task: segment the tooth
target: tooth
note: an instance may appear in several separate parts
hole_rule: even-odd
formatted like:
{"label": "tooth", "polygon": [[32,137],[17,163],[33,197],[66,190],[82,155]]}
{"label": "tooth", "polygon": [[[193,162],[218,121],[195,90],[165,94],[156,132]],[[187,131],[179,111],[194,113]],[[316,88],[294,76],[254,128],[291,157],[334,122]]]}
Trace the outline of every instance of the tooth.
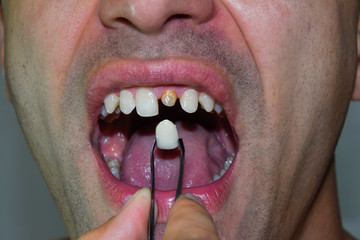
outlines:
{"label": "tooth", "polygon": [[119,168],[119,164],[117,160],[115,159],[107,163],[108,167],[111,168],[117,168],[118,169]]}
{"label": "tooth", "polygon": [[171,89],[168,89],[164,91],[161,97],[161,100],[164,105],[168,107],[171,107],[175,105],[177,99],[177,95],[175,91]]}
{"label": "tooth", "polygon": [[157,98],[153,92],[152,93],[149,89],[143,88],[139,88],[136,94],[136,110],[139,116],[146,117],[150,117],[158,115],[158,102]]}
{"label": "tooth", "polygon": [[218,174],[215,174],[213,177],[213,181],[216,181],[222,177]]}
{"label": "tooth", "polygon": [[175,125],[170,121],[166,119],[165,119],[158,124],[155,131],[157,148],[162,149],[167,149],[165,150],[175,149],[178,145],[178,133]]}
{"label": "tooth", "polygon": [[221,170],[219,175],[222,176],[225,174],[226,170],[224,169]]}
{"label": "tooth", "polygon": [[108,157],[104,155],[103,154],[104,159],[112,174],[118,179],[120,179],[119,162],[117,160],[110,157]]}
{"label": "tooth", "polygon": [[226,158],[226,161],[230,163],[231,164],[233,160],[233,157],[230,156]]}
{"label": "tooth", "polygon": [[120,93],[120,110],[125,114],[130,114],[133,110],[135,107],[135,100],[133,95],[130,91],[126,90],[122,90]]}
{"label": "tooth", "polygon": [[220,114],[223,110],[223,109],[220,105],[216,103],[214,106],[214,109],[216,113]]}
{"label": "tooth", "polygon": [[230,168],[231,163],[229,161],[225,161],[224,165],[224,169],[227,170],[228,170],[229,166]]}
{"label": "tooth", "polygon": [[120,173],[118,169],[116,168],[110,168],[111,173],[119,180],[120,180]]}
{"label": "tooth", "polygon": [[114,112],[114,111],[117,107],[119,103],[119,97],[114,93],[107,95],[104,100],[104,104],[105,106],[106,112],[110,114]]}
{"label": "tooth", "polygon": [[205,111],[209,112],[213,111],[214,107],[215,104],[213,99],[208,95],[205,93],[200,93],[199,96],[199,102],[201,105],[205,110]]}
{"label": "tooth", "polygon": [[106,118],[106,117],[108,114],[106,111],[104,104],[101,108],[100,112],[102,119]]}
{"label": "tooth", "polygon": [[193,89],[189,89],[187,90],[186,90],[180,99],[180,103],[183,110],[188,113],[195,113],[198,107],[198,99],[197,92]]}

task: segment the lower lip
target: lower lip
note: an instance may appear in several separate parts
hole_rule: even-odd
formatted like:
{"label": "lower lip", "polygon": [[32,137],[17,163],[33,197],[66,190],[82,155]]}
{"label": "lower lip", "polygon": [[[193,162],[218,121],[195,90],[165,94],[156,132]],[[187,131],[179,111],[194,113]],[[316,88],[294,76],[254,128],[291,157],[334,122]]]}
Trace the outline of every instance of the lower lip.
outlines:
{"label": "lower lip", "polygon": [[[140,188],[123,183],[114,177],[108,168],[105,162],[100,155],[96,148],[93,148],[93,152],[97,160],[98,166],[98,175],[106,195],[110,204],[114,209],[119,210],[132,195]],[[218,211],[226,200],[230,191],[231,185],[230,177],[232,174],[232,166],[229,168],[222,178],[210,184],[204,186],[194,187],[182,189],[182,193],[191,193],[201,200],[204,206],[209,212],[212,215]],[[159,191],[155,190],[155,197],[158,208],[158,212],[157,223],[165,223],[169,212],[174,202],[175,196],[175,190],[167,191]]]}

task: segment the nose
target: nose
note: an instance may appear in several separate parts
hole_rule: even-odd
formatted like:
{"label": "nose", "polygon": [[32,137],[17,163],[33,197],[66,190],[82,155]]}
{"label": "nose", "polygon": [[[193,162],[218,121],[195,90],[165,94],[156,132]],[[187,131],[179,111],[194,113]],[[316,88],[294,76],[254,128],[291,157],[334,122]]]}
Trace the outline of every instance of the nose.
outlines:
{"label": "nose", "polygon": [[214,11],[214,8],[212,0],[100,0],[99,13],[101,20],[106,27],[115,28],[125,23],[129,24],[144,33],[151,33],[160,31],[165,24],[171,20],[178,19],[185,19],[191,21],[195,24],[200,24],[208,20],[212,15]]}

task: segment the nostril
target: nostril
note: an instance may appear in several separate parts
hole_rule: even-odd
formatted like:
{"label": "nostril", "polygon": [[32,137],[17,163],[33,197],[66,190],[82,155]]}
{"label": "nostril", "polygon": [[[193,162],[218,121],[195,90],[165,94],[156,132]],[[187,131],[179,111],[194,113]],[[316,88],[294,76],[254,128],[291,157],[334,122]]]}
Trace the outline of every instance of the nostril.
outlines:
{"label": "nostril", "polygon": [[168,18],[168,21],[174,19],[189,19],[192,17],[186,14],[176,14]]}
{"label": "nostril", "polygon": [[135,25],[130,21],[126,18],[122,17],[119,17],[115,19],[115,23],[117,23],[114,25],[126,25],[131,27],[135,27]]}
{"label": "nostril", "polygon": [[165,21],[164,25],[169,24],[169,23],[183,20],[191,20],[192,17],[186,14],[176,14],[171,16]]}
{"label": "nostril", "polygon": [[127,19],[122,17],[118,17],[117,19],[116,17],[116,21],[122,23],[127,24],[131,24],[131,22]]}

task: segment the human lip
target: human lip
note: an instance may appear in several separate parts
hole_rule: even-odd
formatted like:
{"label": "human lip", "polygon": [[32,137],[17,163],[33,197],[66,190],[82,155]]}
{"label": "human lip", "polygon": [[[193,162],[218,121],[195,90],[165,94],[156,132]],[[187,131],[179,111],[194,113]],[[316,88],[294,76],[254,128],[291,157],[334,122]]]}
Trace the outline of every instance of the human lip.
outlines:
{"label": "human lip", "polygon": [[[112,205],[116,208],[120,208],[140,187],[130,185],[120,181],[113,176],[105,162],[98,145],[98,139],[93,136],[98,136],[100,130],[96,127],[99,116],[99,112],[107,95],[117,90],[137,87],[162,88],[165,86],[174,86],[188,88],[190,87],[208,94],[218,103],[222,106],[227,115],[227,118],[231,126],[235,121],[235,117],[236,111],[233,98],[231,84],[227,81],[226,77],[222,72],[206,63],[181,59],[165,59],[167,60],[147,61],[140,60],[116,61],[108,62],[102,65],[95,70],[89,80],[87,90],[88,115],[94,129],[91,135],[93,152],[97,160],[98,166],[98,173],[107,196]],[[207,185],[184,188],[183,192],[190,192],[202,200],[205,206],[211,213],[215,213],[226,199],[231,188],[233,167],[231,165],[222,178]],[[157,190],[155,194],[158,205],[158,222],[164,222],[174,200],[175,190],[159,191]]]}

